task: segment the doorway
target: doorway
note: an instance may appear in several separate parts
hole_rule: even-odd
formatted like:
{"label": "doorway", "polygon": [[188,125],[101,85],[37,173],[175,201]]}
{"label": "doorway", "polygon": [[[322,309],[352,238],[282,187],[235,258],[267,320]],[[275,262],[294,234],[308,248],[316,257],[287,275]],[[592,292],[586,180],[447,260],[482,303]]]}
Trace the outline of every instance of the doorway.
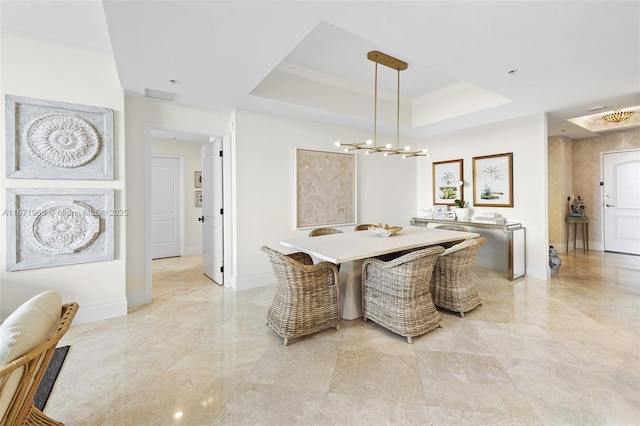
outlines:
{"label": "doorway", "polygon": [[[222,138],[223,148],[225,152],[231,153],[232,139],[225,129],[217,133],[211,133],[207,135],[173,128],[157,124],[145,124],[144,129],[145,134],[144,139],[144,185],[147,189],[144,193],[145,236],[144,265],[144,290],[131,292],[126,295],[130,306],[137,306],[152,302],[153,287],[152,277],[151,234],[151,179],[152,139],[173,139],[197,142],[200,146],[210,142],[210,138]],[[224,267],[223,279],[225,287],[234,287],[232,277],[233,271],[232,254],[233,250],[232,237],[232,219],[225,221],[223,232],[224,238]],[[232,178],[231,155],[227,155],[223,158],[224,168],[224,203],[226,207],[225,216],[231,219],[232,207],[231,190]],[[200,224],[197,219],[201,215],[196,215],[193,219],[196,224]],[[185,247],[186,256],[189,252],[188,247]]]}
{"label": "doorway", "polygon": [[640,255],[640,190],[640,150],[610,152],[602,154],[603,182],[603,205],[604,251]]}
{"label": "doorway", "polygon": [[215,139],[201,147],[202,174],[203,178],[202,187],[203,194],[201,219],[202,223],[202,273],[210,278],[219,285],[224,285],[223,271],[224,267],[224,244],[223,229],[224,219],[223,184],[223,152],[221,139]]}
{"label": "doorway", "polygon": [[152,155],[152,186],[151,191],[152,195],[151,242],[151,258],[155,259],[181,256],[183,241],[182,235],[183,201],[183,158],[178,156],[160,155]]}

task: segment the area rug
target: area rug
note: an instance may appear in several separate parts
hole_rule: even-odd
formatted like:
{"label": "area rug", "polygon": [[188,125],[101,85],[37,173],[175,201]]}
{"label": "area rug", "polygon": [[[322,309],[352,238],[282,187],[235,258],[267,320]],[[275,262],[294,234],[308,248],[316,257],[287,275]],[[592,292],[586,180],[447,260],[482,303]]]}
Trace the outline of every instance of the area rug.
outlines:
{"label": "area rug", "polygon": [[34,395],[34,406],[43,411],[65,359],[69,350],[70,346],[57,347],[55,351],[42,379]]}

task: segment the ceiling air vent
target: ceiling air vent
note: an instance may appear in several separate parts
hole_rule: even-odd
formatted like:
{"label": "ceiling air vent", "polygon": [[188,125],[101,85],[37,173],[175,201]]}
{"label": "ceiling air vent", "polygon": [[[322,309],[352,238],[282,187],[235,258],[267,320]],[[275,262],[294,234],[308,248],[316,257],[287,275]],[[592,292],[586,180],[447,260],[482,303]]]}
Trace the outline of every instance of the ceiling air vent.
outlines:
{"label": "ceiling air vent", "polygon": [[150,98],[169,101],[174,102],[176,99],[177,94],[154,89],[144,88],[144,96]]}

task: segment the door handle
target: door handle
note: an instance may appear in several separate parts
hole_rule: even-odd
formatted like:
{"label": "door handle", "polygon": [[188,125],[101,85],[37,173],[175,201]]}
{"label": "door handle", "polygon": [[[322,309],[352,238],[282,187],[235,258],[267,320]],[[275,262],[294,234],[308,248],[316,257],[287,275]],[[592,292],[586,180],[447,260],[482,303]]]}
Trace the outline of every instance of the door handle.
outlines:
{"label": "door handle", "polygon": [[605,207],[615,207],[615,205],[605,204]]}
{"label": "door handle", "polygon": [[198,218],[198,221],[204,222],[204,216],[202,216]]}

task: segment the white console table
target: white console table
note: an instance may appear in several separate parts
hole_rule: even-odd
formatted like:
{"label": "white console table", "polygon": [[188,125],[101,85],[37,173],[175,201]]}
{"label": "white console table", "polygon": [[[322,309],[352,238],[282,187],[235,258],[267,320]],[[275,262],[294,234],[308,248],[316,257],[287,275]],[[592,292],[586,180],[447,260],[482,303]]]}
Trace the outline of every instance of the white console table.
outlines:
{"label": "white console table", "polygon": [[521,223],[511,222],[496,224],[482,222],[421,218],[411,218],[410,224],[416,226],[426,226],[430,223],[438,224],[459,225],[474,228],[478,228],[501,229],[506,236],[507,273],[508,279],[513,280],[526,276],[526,229]]}

